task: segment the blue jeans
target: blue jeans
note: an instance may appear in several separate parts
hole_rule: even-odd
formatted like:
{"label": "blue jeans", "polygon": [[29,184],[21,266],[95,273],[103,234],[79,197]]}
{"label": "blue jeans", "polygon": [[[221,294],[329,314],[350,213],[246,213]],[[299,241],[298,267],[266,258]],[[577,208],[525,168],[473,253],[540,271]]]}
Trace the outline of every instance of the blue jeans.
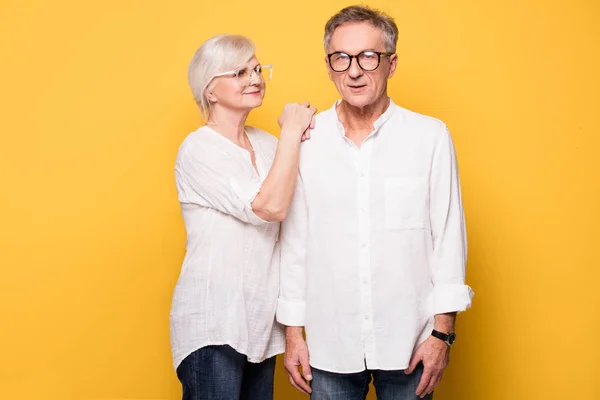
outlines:
{"label": "blue jeans", "polygon": [[[369,390],[369,384],[372,377],[378,400],[420,400],[416,393],[424,367],[420,363],[411,375],[405,375],[403,370],[386,371],[382,370],[367,370],[357,373],[344,374],[328,372],[311,367],[313,378],[311,382],[312,393],[310,397],[311,400],[364,400]],[[433,394],[424,397],[424,400],[433,400]]]}
{"label": "blue jeans", "polygon": [[239,353],[229,346],[225,345],[214,345],[204,347],[194,352],[184,359],[177,369],[177,375],[182,384],[183,394],[183,400],[272,400],[275,362],[275,356],[260,363],[249,363],[245,355]]}

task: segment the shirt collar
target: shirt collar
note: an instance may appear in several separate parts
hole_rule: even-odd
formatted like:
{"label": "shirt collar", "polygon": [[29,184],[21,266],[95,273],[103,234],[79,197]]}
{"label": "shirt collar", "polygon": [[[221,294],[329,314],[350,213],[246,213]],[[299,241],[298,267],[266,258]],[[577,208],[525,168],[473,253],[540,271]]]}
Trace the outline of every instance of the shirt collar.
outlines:
{"label": "shirt collar", "polygon": [[[378,131],[379,128],[388,121],[393,114],[396,108],[396,106],[392,99],[388,96],[389,104],[387,108],[373,124],[374,132]],[[332,111],[334,116],[336,125],[342,128],[342,124],[339,120],[336,108],[338,104],[340,104],[342,100],[338,99],[333,105],[330,110]]]}

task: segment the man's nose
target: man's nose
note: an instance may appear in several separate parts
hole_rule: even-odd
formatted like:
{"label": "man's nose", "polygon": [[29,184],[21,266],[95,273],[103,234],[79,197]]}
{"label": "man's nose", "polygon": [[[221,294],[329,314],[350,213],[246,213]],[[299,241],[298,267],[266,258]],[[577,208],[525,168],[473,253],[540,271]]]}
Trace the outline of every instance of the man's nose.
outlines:
{"label": "man's nose", "polygon": [[350,62],[350,66],[348,70],[348,72],[349,76],[353,78],[357,78],[361,76],[363,72],[361,67],[359,66],[357,57],[353,57]]}

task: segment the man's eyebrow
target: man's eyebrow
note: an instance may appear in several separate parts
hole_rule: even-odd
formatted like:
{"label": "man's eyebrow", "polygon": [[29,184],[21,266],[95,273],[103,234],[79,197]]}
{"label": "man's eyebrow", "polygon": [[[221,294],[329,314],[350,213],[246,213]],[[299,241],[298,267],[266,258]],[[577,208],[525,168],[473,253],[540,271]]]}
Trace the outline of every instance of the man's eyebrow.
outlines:
{"label": "man's eyebrow", "polygon": [[[357,53],[355,54],[360,54],[361,52],[365,52],[369,51],[373,52],[377,52],[381,51],[374,48],[366,48],[368,49],[364,49]],[[336,51],[332,51],[328,54],[337,53],[342,53],[350,55],[351,53],[347,51],[341,50],[334,50]],[[385,50],[384,50],[381,52],[385,52]]]}

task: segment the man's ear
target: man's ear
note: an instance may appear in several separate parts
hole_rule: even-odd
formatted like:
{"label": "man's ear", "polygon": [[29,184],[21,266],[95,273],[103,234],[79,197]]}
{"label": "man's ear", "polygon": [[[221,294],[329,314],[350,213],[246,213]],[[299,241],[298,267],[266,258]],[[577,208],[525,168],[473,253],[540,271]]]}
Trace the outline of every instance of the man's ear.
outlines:
{"label": "man's ear", "polygon": [[396,53],[394,53],[394,54],[390,56],[390,68],[388,74],[388,79],[392,78],[395,72],[397,65],[398,57]]}
{"label": "man's ear", "polygon": [[327,55],[324,58],[324,59],[326,66],[328,74],[330,80],[333,81],[333,77],[332,74],[333,72],[330,67],[329,62]]}

